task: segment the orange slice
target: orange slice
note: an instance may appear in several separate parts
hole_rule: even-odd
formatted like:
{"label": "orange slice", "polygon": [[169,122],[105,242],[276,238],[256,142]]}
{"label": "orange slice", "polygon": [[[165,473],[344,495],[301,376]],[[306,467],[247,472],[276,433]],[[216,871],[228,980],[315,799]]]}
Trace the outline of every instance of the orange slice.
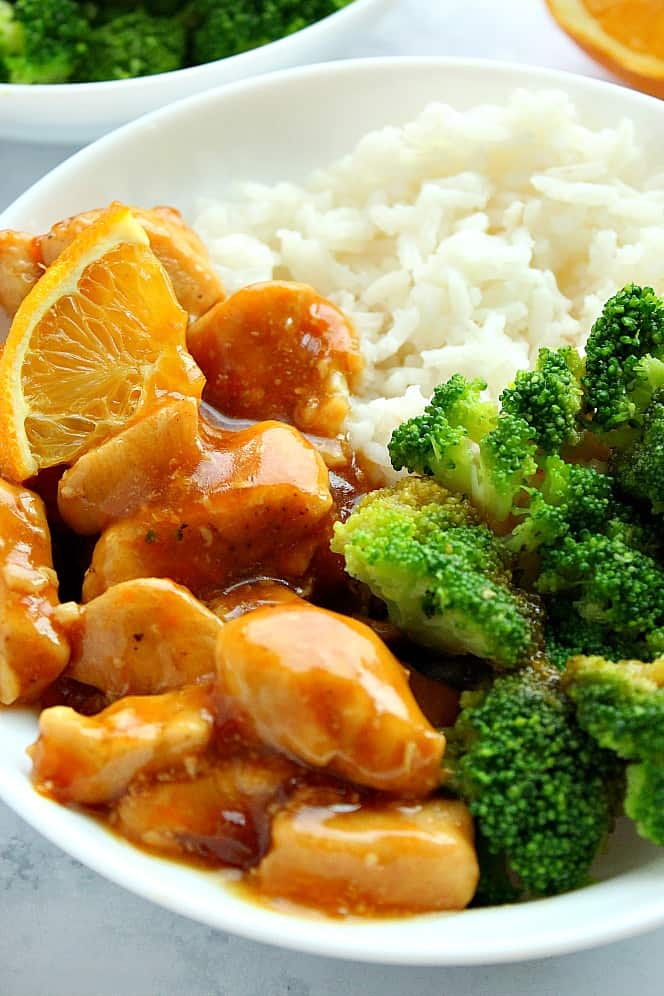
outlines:
{"label": "orange slice", "polygon": [[664,97],[664,3],[660,0],[546,0],[551,12],[562,28],[594,59],[637,88],[660,97]]}
{"label": "orange slice", "polygon": [[185,348],[187,317],[177,301],[165,270],[152,252],[144,230],[125,206],[114,206],[76,238],[34,286],[17,310],[0,361],[0,474],[20,482],[45,467],[71,463],[84,452],[120,430],[159,397],[168,394],[200,397],[205,379]]}

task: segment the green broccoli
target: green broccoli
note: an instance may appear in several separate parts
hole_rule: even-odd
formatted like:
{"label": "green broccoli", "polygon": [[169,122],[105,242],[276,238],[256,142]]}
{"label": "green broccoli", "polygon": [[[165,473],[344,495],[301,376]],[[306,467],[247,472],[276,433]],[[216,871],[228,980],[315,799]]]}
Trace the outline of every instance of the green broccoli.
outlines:
{"label": "green broccoli", "polygon": [[4,3],[0,14],[5,29],[0,29],[0,50],[5,72],[9,82],[16,84],[50,84],[67,82],[74,77],[78,67],[87,50],[88,22],[79,4],[72,0],[15,0],[12,19]]}
{"label": "green broccoli", "polygon": [[492,661],[498,668],[512,668],[526,661],[538,648],[538,604],[513,586],[507,559],[499,542],[467,503],[426,479],[407,478],[393,487],[373,492],[363,499],[345,523],[336,523],[331,550],[344,556],[347,573],[364,583],[386,603],[391,621],[421,644],[453,653],[469,654]]}
{"label": "green broccoli", "polygon": [[611,633],[603,623],[589,622],[580,615],[570,596],[561,595],[548,597],[543,600],[545,605],[545,655],[550,664],[564,672],[568,659],[581,654],[601,655],[611,660],[619,660],[635,654],[647,654],[649,649],[644,642],[624,640]]}
{"label": "green broccoli", "polygon": [[530,425],[532,436],[542,450],[548,453],[556,453],[566,446],[576,446],[581,441],[584,425],[582,421],[585,404],[581,381],[584,371],[584,363],[577,351],[570,347],[565,347],[555,350],[544,348],[540,349],[535,370],[518,372],[512,385],[504,390],[500,398],[503,412],[523,419]]}
{"label": "green broccoli", "polygon": [[433,477],[442,486],[465,496],[491,525],[500,530],[510,517],[527,481],[538,471],[535,457],[536,445],[532,440],[532,430],[524,419],[508,414],[500,416],[496,403],[480,400],[486,385],[482,380],[468,381],[460,375],[454,375],[449,381],[437,387],[423,414],[405,422],[393,432],[388,448],[394,469]]}
{"label": "green broccoli", "polygon": [[155,17],[140,8],[127,14],[120,14],[92,28],[89,37],[89,55],[81,66],[80,79],[85,82],[123,79],[168,72],[179,69],[185,63],[187,42],[186,26],[182,19],[175,17]]}
{"label": "green broccoli", "polygon": [[664,512],[664,502],[661,497],[664,480],[664,446],[661,441],[664,422],[664,302],[652,289],[629,285],[608,301],[602,314],[593,327],[587,345],[587,363],[584,384],[590,406],[595,409],[592,419],[592,429],[612,447],[610,467],[620,487],[635,498],[649,501],[654,512]]}
{"label": "green broccoli", "polygon": [[560,674],[540,666],[497,678],[489,689],[462,694],[460,716],[448,734],[448,748],[444,762],[447,775],[446,786],[466,801],[476,821],[483,845],[494,859],[482,868],[480,891],[488,899],[508,901],[510,880],[500,869],[509,870],[527,895],[552,895],[578,887],[588,882],[590,865],[611,829],[622,788],[622,765],[611,753],[600,748],[576,721],[573,706],[560,688]]}
{"label": "green broccoli", "polygon": [[347,5],[351,0],[245,0],[240,4],[233,0],[201,0],[195,6],[196,25],[192,38],[192,48],[193,60],[197,63],[206,63],[257,47],[293,33]]}
{"label": "green broccoli", "polygon": [[579,536],[587,532],[602,532],[611,520],[622,513],[622,507],[615,497],[611,477],[585,465],[567,463],[558,456],[552,455],[544,459],[537,487],[528,488],[530,503],[519,510],[521,517],[511,534],[504,541],[509,550],[516,554],[532,554],[541,548],[556,543],[566,535]]}
{"label": "green broccoli", "polygon": [[651,288],[630,284],[607,302],[602,313],[593,326],[586,347],[586,371],[582,380],[589,407],[594,410],[592,425],[594,431],[605,436],[610,445],[621,447],[637,437],[639,420],[649,405],[655,390],[664,385],[664,303]]}
{"label": "green broccoli", "polygon": [[629,494],[636,498],[649,501],[653,512],[658,513],[664,512],[664,389],[658,389],[653,393],[652,400],[640,418],[640,429],[637,435],[622,447],[614,449],[611,458],[611,470],[620,486]]}
{"label": "green broccoli", "polygon": [[7,63],[7,58],[18,54],[22,46],[22,31],[14,16],[13,6],[6,0],[0,0],[0,82],[9,82],[9,67]]}
{"label": "green broccoli", "polygon": [[643,640],[648,644],[652,634],[656,640],[660,639],[659,632],[664,623],[664,571],[657,561],[625,540],[616,526],[615,535],[586,534],[579,537],[565,536],[556,544],[541,548],[539,573],[534,584],[535,590],[543,596],[566,591],[573,597],[575,608],[585,621],[603,625],[611,637],[632,642]]}
{"label": "green broccoli", "polygon": [[564,679],[564,687],[575,704],[579,723],[602,747],[613,751],[622,759],[628,761],[625,812],[634,820],[641,835],[658,845],[664,845],[664,659],[658,659],[651,663],[629,660],[610,662],[600,657],[580,657],[570,660]]}

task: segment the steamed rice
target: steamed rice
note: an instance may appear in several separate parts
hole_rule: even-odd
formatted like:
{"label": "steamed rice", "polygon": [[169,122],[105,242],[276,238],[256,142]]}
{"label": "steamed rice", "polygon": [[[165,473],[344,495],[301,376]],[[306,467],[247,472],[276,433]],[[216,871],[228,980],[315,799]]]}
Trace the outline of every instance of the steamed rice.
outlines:
{"label": "steamed rice", "polygon": [[581,125],[574,105],[562,92],[517,93],[505,106],[480,106],[463,114],[444,104],[431,104],[412,123],[367,134],[350,154],[313,174],[303,186],[283,182],[270,186],[249,182],[238,185],[224,202],[203,204],[195,226],[207,242],[229,292],[254,281],[276,278],[305,281],[340,305],[354,320],[367,366],[347,423],[352,444],[388,473],[386,444],[396,423],[421,411],[435,385],[455,373],[484,378],[495,397],[518,370],[533,363],[540,345],[582,344],[606,298],[630,280],[664,289],[664,174],[653,174],[631,121],[622,121],[612,129],[593,130]]}

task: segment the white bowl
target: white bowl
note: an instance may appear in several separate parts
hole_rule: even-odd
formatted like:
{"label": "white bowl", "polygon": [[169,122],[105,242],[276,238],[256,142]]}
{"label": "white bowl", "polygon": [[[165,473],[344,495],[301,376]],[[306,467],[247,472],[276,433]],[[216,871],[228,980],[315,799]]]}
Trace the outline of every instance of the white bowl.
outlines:
{"label": "white bowl", "polygon": [[81,144],[91,141],[129,121],[174,101],[224,84],[282,69],[341,57],[350,42],[368,32],[379,16],[394,0],[354,0],[349,6],[291,35],[255,49],[198,66],[151,76],[108,82],[27,86],[0,83],[0,137],[29,141],[65,144]]}
{"label": "white bowl", "polygon": [[[330,64],[285,72],[200,95],[139,120],[72,157],[23,195],[0,218],[0,226],[43,230],[58,218],[117,199],[136,204],[173,203],[191,218],[198,195],[221,195],[230,179],[300,179],[312,168],[347,150],[366,130],[411,118],[431,99],[443,99],[462,110],[481,102],[505,100],[516,87],[556,87],[569,93],[590,125],[614,124],[617,118],[629,114],[644,137],[660,135],[664,126],[664,103],[607,84],[555,72],[472,61],[436,59],[384,59]],[[517,960],[555,954],[605,943],[664,923],[664,853],[638,839],[629,825],[622,825],[597,869],[600,882],[574,893],[516,906],[385,921],[340,921],[282,914],[247,902],[222,885],[220,873],[205,873],[147,855],[107,833],[98,823],[38,796],[31,787],[25,748],[35,737],[35,716],[28,711],[0,711],[0,794],[10,806],[47,837],[101,874],[164,906],[211,925],[256,939],[306,951],[360,960],[407,964],[464,964]]]}

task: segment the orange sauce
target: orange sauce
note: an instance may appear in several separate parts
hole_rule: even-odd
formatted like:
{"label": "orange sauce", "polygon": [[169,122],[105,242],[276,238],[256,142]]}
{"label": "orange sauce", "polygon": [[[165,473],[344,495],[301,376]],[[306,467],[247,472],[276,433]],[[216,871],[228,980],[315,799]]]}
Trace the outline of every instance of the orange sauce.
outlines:
{"label": "orange sauce", "polygon": [[[196,464],[173,468],[161,491],[136,514],[118,521],[137,527],[128,544],[141,542],[149,575],[170,577],[194,590],[223,621],[222,636],[247,613],[277,604],[293,617],[292,639],[305,657],[314,655],[316,633],[308,633],[307,617],[297,610],[299,598],[359,617],[356,592],[344,570],[343,558],[328,549],[335,521],[346,521],[360,499],[374,488],[371,472],[337,433],[347,410],[347,398],[329,393],[330,358],[352,383],[361,366],[353,329],[338,309],[308,290],[286,290],[276,282],[269,289],[270,309],[261,311],[261,293],[257,287],[220,303],[190,328],[191,350],[210,376],[199,418]],[[337,818],[355,812],[369,821],[387,810],[406,817],[422,803],[400,800],[369,779],[361,788],[341,777],[362,779],[363,771],[331,765],[340,777],[292,759],[306,755],[258,735],[253,725],[231,714],[222,719],[218,703],[221,677],[207,705],[209,724],[215,723],[215,741],[181,763],[136,775],[117,799],[84,809],[113,832],[145,851],[202,869],[236,870],[240,877],[229,887],[269,908],[334,916],[399,916],[410,908],[390,909],[367,901],[360,888],[339,895],[333,873],[323,891],[317,883],[300,889],[299,900],[272,895],[256,871],[270,848],[275,820],[287,814],[294,799],[305,802],[312,833],[325,835]],[[389,715],[423,728],[422,739],[432,738],[429,769],[416,790],[430,803],[444,741],[424,720],[416,701],[433,726],[452,724],[458,709],[458,693],[413,671],[409,676],[385,646],[381,647],[394,672],[372,723],[367,723],[366,754],[373,735],[376,757],[389,737],[374,736]],[[290,549],[303,540],[284,515],[257,502],[254,517],[247,516],[230,538],[213,547],[208,520],[210,497],[239,480],[302,491],[302,506],[318,504],[323,509],[305,535],[304,570],[298,571]],[[109,704],[103,693],[64,675],[42,695],[41,708],[62,704],[92,718]],[[333,741],[338,718],[327,693],[316,696],[311,685],[305,696],[322,728],[329,727]],[[88,541],[64,532],[54,496],[60,470],[37,482],[48,499],[54,525],[86,554]],[[385,621],[370,622],[375,634],[396,645],[401,635]],[[400,790],[412,774],[413,756],[420,746],[412,735]],[[358,656],[356,646],[337,648],[350,675]],[[255,334],[272,345],[267,351],[238,348]],[[354,619],[348,620],[358,639],[379,642]],[[311,447],[291,427],[275,422],[259,425],[257,419],[282,419],[300,428]],[[367,667],[365,683],[375,695],[374,676]],[[145,715],[150,721],[150,697],[144,697]],[[351,691],[343,722],[353,711]],[[237,503],[241,508],[247,496],[238,488]],[[224,568],[224,577],[217,586],[212,581]],[[404,701],[410,702],[405,718],[400,714]],[[366,770],[379,770],[375,756]],[[381,847],[378,832],[368,841]],[[224,414],[209,403],[224,405]]]}

